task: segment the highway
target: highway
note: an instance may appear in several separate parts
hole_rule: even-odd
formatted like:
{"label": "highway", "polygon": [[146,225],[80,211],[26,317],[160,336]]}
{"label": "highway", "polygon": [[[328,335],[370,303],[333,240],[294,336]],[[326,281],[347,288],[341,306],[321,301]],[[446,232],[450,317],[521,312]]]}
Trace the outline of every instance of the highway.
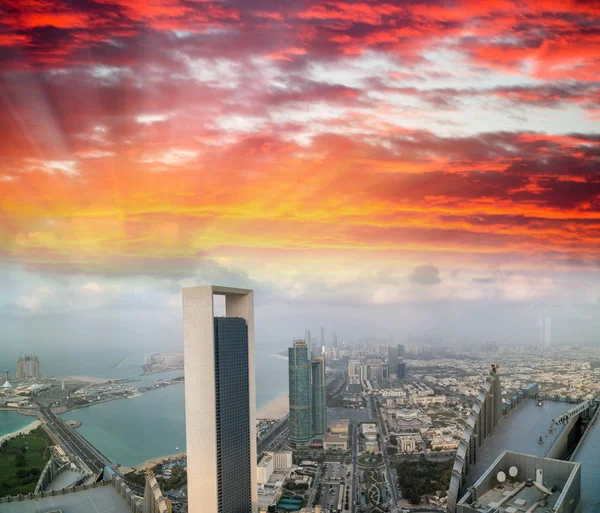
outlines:
{"label": "highway", "polygon": [[395,510],[398,501],[397,494],[397,489],[391,469],[387,452],[387,446],[382,428],[381,418],[378,414],[377,407],[374,401],[373,396],[369,396],[370,405],[377,421],[377,427],[379,438],[381,453],[386,469],[390,491],[391,492],[392,506]]}
{"label": "highway", "polygon": [[288,429],[288,419],[289,415],[287,415],[283,418],[276,424],[270,430],[263,438],[258,441],[257,446],[257,458],[260,460],[262,452],[270,450],[271,446],[276,440],[280,438],[285,437],[285,434]]}
{"label": "highway", "polygon": [[63,449],[77,458],[95,475],[99,474],[110,461],[84,438],[72,428],[61,420],[52,412],[50,407],[42,407],[40,411],[54,435],[58,438]]}
{"label": "highway", "polygon": [[355,424],[353,424],[352,437],[352,481],[351,504],[351,513],[354,513],[357,499],[356,480],[357,480],[356,471],[357,460],[358,446],[358,440],[357,436],[359,427]]}

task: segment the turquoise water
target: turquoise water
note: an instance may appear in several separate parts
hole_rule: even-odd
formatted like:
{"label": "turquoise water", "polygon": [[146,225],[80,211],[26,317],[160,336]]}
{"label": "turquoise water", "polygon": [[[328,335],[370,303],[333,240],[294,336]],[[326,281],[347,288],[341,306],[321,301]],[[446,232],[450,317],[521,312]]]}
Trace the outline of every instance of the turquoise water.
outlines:
{"label": "turquoise water", "polygon": [[277,504],[277,508],[287,511],[295,511],[300,510],[304,499],[299,498],[283,496]]}
{"label": "turquoise water", "polygon": [[37,420],[35,417],[28,416],[24,416],[12,411],[0,411],[0,436],[8,434],[21,429],[29,425]]}
{"label": "turquoise water", "polygon": [[[131,399],[122,399],[72,411],[62,416],[66,420],[78,420],[84,424],[78,430],[112,462],[127,466],[136,465],[146,460],[185,451],[185,418],[184,385],[179,384],[152,391]],[[140,377],[141,367],[147,354],[120,354],[89,349],[80,353],[74,352],[40,356],[41,374],[65,376],[73,375],[98,377],[109,379],[126,379],[138,380],[139,384],[150,383],[158,379],[170,379],[184,375],[182,370]],[[275,350],[270,348],[257,348],[255,357],[257,410],[288,391],[288,376],[287,359],[277,355]],[[7,412],[18,427],[6,427],[9,433],[28,425],[32,420],[11,412]],[[0,415],[0,435],[4,428]],[[9,361],[0,363],[0,367],[9,365]]]}
{"label": "turquoise water", "polygon": [[112,462],[128,466],[137,465],[149,459],[185,451],[185,423],[183,385],[179,384],[151,391],[133,398],[117,400],[71,411],[60,416],[66,420],[76,420],[82,422],[79,432],[103,453]]}

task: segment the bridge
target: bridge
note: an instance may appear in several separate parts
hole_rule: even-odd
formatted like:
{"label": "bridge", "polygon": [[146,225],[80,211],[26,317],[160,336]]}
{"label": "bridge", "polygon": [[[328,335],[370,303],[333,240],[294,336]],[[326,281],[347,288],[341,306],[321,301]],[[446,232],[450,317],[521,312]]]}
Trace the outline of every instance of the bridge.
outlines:
{"label": "bridge", "polygon": [[[62,421],[49,407],[42,407],[40,410],[40,415],[46,422],[46,428],[50,430],[60,445],[68,454],[81,462],[91,473],[96,478],[93,480],[98,480],[102,475],[104,468],[111,465],[111,461],[71,426]],[[125,481],[129,487],[142,496],[144,492],[144,487],[135,483],[128,481],[122,473],[117,469],[113,469],[115,473]]]}
{"label": "bridge", "polygon": [[39,414],[45,419],[47,427],[58,440],[60,444],[66,452],[80,460],[85,467],[87,467],[92,474],[97,475],[103,472],[105,466],[110,465],[110,460],[99,451],[82,436],[70,426],[59,419],[57,415],[52,411],[50,407],[42,407]]}

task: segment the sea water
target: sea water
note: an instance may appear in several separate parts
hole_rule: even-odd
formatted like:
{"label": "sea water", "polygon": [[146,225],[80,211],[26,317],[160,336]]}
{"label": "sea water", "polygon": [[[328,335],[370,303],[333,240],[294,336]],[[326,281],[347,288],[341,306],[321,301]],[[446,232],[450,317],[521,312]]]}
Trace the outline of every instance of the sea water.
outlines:
{"label": "sea water", "polygon": [[[167,387],[150,391],[136,397],[112,401],[74,410],[61,416],[66,420],[76,420],[82,422],[79,431],[111,461],[126,466],[134,466],[147,460],[185,451],[185,409],[183,384],[174,384]],[[42,375],[69,376],[88,376],[109,379],[134,379],[140,384],[147,384],[159,379],[169,380],[184,374],[182,370],[141,376],[142,366],[150,353],[122,354],[89,349],[85,350],[43,356],[38,353]],[[255,357],[256,379],[256,404],[259,409],[288,391],[288,374],[287,359],[277,354],[277,349],[257,347]],[[0,434],[4,431],[8,433],[28,425],[33,420],[10,411],[3,418],[0,411]],[[10,363],[1,361],[0,367]]]}

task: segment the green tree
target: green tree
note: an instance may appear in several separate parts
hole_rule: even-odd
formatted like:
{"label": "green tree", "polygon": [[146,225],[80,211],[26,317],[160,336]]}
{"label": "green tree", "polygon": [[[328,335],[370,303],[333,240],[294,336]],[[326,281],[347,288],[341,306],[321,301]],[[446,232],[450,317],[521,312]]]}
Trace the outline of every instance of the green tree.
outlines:
{"label": "green tree", "polygon": [[26,464],[26,459],[24,454],[22,453],[17,453],[15,456],[15,466],[18,467],[24,467]]}

